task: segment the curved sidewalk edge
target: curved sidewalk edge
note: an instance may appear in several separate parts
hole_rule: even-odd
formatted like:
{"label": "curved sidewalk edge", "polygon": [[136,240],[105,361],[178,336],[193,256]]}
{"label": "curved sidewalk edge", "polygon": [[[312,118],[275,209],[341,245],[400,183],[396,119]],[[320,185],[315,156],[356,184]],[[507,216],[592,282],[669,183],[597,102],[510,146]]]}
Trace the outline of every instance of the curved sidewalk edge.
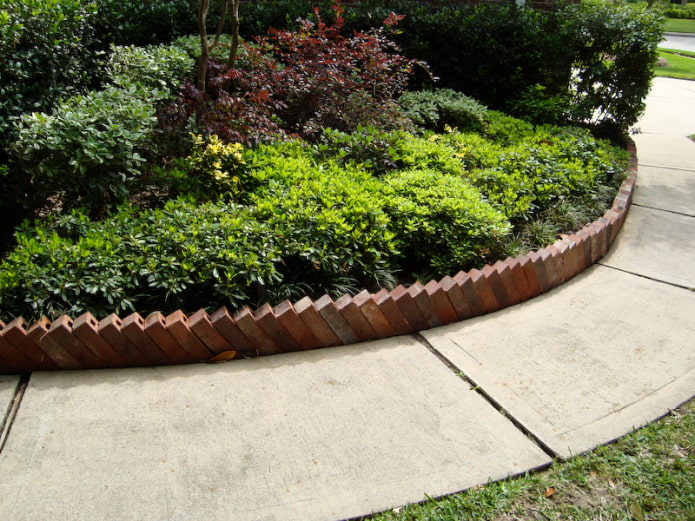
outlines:
{"label": "curved sidewalk edge", "polygon": [[346,295],[334,301],[328,294],[314,301],[306,297],[295,303],[285,301],[274,307],[267,304],[254,311],[246,307],[232,314],[224,307],[211,314],[202,309],[189,316],[179,310],[167,316],[157,312],[144,318],[136,312],[124,318],[111,315],[99,321],[89,313],[74,318],[64,315],[52,322],[45,317],[30,325],[21,316],[6,324],[0,321],[0,374],[21,374],[36,371],[110,368],[188,364],[224,358],[245,358],[355,343],[414,333],[478,316],[511,306],[546,292],[569,280],[602,258],[613,243],[626,217],[636,182],[636,154],[634,142],[630,141],[628,147],[631,158],[628,177],[624,180],[609,210],[598,220],[542,249],[522,255],[425,284],[418,283],[372,294],[366,290],[354,296]]}

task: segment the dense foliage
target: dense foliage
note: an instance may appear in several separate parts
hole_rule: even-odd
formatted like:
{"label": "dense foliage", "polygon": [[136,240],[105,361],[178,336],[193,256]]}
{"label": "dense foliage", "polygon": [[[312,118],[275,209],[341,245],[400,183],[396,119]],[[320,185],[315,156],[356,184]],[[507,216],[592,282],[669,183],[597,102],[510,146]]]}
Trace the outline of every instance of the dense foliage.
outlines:
{"label": "dense foliage", "polygon": [[[279,4],[304,16],[279,19],[272,4],[245,5],[249,28],[279,24],[261,36],[247,39],[233,67],[226,67],[223,47],[212,51],[204,90],[195,85],[199,42],[187,35],[192,0],[133,2],[58,0],[7,1],[0,13],[3,57],[35,59],[23,68],[1,63],[6,99],[0,107],[5,142],[0,173],[0,214],[14,219],[33,213],[41,218],[23,224],[0,267],[0,315],[33,317],[90,311],[98,316],[135,309],[141,312],[250,304],[379,288],[466,269],[551,242],[558,232],[575,229],[602,214],[622,176],[623,153],[581,129],[539,124],[574,121],[612,132],[625,130],[639,113],[651,72],[656,18],[623,9],[567,7],[548,13],[507,6],[452,7],[443,1],[436,9],[408,0],[385,3],[360,2],[356,7],[310,10],[301,2]],[[517,112],[533,123],[487,109],[486,105]]]}

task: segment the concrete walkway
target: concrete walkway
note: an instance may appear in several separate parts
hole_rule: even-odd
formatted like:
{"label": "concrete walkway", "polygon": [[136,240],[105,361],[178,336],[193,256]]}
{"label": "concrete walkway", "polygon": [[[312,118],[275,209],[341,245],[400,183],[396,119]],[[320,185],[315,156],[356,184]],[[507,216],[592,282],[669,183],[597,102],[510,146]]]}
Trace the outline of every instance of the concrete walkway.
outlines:
{"label": "concrete walkway", "polygon": [[29,379],[0,377],[0,411],[5,412],[0,430],[0,518],[4,521],[147,521],[342,520],[437,496],[548,465],[552,459],[588,451],[664,414],[695,395],[695,144],[683,136],[695,133],[695,82],[656,79],[637,141],[639,160],[638,189],[624,229],[607,257],[575,279],[545,295],[500,312],[415,335],[371,343],[213,365],[32,374]]}

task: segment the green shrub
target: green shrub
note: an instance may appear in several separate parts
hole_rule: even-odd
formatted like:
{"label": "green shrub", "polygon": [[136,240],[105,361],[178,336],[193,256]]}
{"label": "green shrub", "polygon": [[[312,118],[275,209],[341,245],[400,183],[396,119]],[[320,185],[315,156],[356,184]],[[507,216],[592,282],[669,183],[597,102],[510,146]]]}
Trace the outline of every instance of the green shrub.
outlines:
{"label": "green shrub", "polygon": [[175,45],[161,45],[145,47],[125,46],[112,46],[108,67],[108,76],[111,83],[122,88],[127,88],[134,86],[143,91],[143,96],[152,101],[168,99],[173,95],[177,94],[184,80],[194,69],[195,64],[186,51]]}
{"label": "green shrub", "polygon": [[59,104],[52,114],[34,113],[25,115],[19,120],[17,140],[9,149],[19,169],[27,177],[23,184],[41,201],[52,195],[58,194],[65,209],[85,206],[93,216],[100,216],[110,207],[122,203],[130,192],[130,187],[144,171],[145,161],[141,155],[153,131],[155,120],[153,106],[141,99],[133,86],[128,90],[111,87],[105,90],[75,97]]}
{"label": "green shrub", "polygon": [[396,236],[396,246],[400,253],[398,257],[406,271],[432,271],[439,274],[453,273],[462,269],[469,269],[482,263],[488,256],[500,253],[504,237],[510,228],[504,216],[484,201],[479,192],[459,176],[444,175],[434,170],[412,170],[386,176],[383,191],[384,206],[391,219],[391,228]]}
{"label": "green shrub", "polygon": [[450,89],[442,89],[434,91],[426,91],[406,92],[399,98],[399,104],[404,108],[406,115],[417,125],[433,131],[443,131],[446,126],[453,127],[463,131],[481,131],[484,125],[487,109],[476,100]]}
{"label": "green shrub", "polygon": [[65,312],[74,316],[89,311],[99,318],[115,312],[136,310],[143,313],[153,310],[168,312],[181,308],[188,312],[224,304],[234,307],[257,301],[262,292],[259,288],[278,281],[276,266],[278,259],[274,236],[266,225],[256,220],[248,209],[228,204],[211,204],[195,205],[180,201],[171,201],[164,208],[140,213],[126,207],[109,219],[93,224],[85,214],[75,213],[59,217],[45,226],[25,227],[17,233],[17,248],[0,264],[0,307],[4,318],[21,315],[30,321],[44,315],[52,319]]}

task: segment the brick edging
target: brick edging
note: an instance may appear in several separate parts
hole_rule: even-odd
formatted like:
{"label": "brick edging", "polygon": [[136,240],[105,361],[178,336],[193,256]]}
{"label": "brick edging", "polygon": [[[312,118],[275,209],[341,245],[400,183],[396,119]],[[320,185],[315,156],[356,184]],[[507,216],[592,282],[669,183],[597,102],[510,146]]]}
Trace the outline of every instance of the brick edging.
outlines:
{"label": "brick edging", "polygon": [[88,312],[74,319],[64,315],[52,322],[45,317],[29,325],[21,316],[6,324],[0,321],[0,374],[13,374],[44,370],[85,369],[181,364],[207,361],[219,355],[225,358],[262,356],[285,352],[334,346],[407,334],[488,313],[513,305],[548,291],[573,277],[602,258],[615,239],[627,215],[636,182],[637,162],[634,141],[627,144],[630,155],[629,175],[623,182],[609,210],[600,218],[575,233],[564,235],[553,244],[532,252],[425,284],[419,282],[371,294],[365,290],[355,296],[345,295],[334,301],[327,294],[313,302],[308,296],[294,303],[285,301],[273,307],[267,304],[254,311],[246,307],[231,314],[224,306],[210,315],[202,309],[189,316],[178,310],[167,316],[157,312],[144,318],[135,312],[122,319],[113,314],[99,321]]}

